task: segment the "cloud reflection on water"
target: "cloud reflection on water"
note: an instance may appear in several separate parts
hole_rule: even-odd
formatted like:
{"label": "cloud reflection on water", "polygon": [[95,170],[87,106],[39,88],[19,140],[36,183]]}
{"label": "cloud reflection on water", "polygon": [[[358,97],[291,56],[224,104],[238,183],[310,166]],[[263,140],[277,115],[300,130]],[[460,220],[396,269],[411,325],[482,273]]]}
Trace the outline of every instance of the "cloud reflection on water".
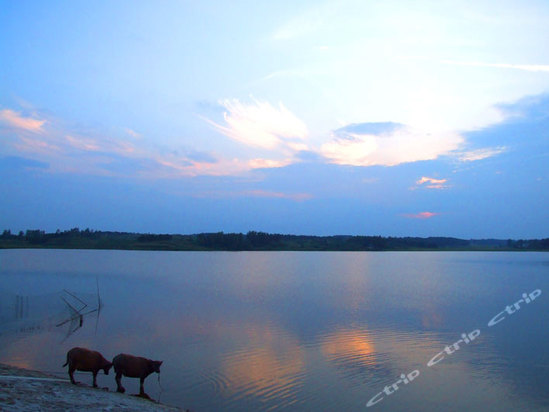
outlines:
{"label": "cloud reflection on water", "polygon": [[[165,361],[162,372],[163,400],[197,410],[253,410],[275,408],[355,410],[402,374],[419,368],[422,374],[411,384],[375,407],[377,411],[422,410],[438,410],[449,402],[460,408],[496,407],[541,405],[545,401],[541,392],[544,370],[536,365],[543,360],[543,325],[544,301],[508,320],[500,327],[486,330],[486,322],[520,292],[546,286],[545,266],[535,263],[544,259],[531,254],[413,253],[190,253],[67,251],[10,251],[0,277],[3,286],[52,288],[67,287],[82,289],[95,285],[95,276],[99,275],[103,307],[97,335],[90,321],[61,346],[58,337],[44,331],[14,343],[2,336],[2,361],[33,368],[59,370],[67,349],[79,345],[98,349],[108,358],[122,351]],[[483,330],[480,337],[430,369],[425,366],[432,357],[474,328]],[[147,389],[154,398],[158,389],[151,381]],[[508,393],[520,393],[525,399],[509,399]],[[526,352],[517,345],[527,342],[533,350]],[[532,265],[508,265],[507,261],[519,263],[525,260]],[[112,387],[115,381],[109,376],[103,382]],[[129,388],[138,383],[128,379]]]}
{"label": "cloud reflection on water", "polygon": [[228,393],[238,398],[248,396],[263,397],[267,402],[274,397],[283,398],[294,395],[299,388],[299,384],[305,371],[304,350],[298,340],[271,325],[253,325],[245,330],[247,343],[223,358],[220,367],[221,373],[226,379],[226,389]]}

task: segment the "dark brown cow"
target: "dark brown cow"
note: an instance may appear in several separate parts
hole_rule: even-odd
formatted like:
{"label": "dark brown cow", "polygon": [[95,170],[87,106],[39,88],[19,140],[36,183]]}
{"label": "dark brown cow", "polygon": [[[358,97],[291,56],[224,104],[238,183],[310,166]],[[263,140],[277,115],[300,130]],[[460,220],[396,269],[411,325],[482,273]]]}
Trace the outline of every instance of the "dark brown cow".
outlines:
{"label": "dark brown cow", "polygon": [[85,348],[75,347],[67,352],[67,359],[63,367],[69,365],[68,373],[72,384],[77,384],[74,379],[73,374],[75,370],[93,372],[93,387],[97,387],[96,379],[98,371],[102,369],[107,376],[112,363],[106,360],[99,352],[90,350]]}
{"label": "dark brown cow", "polygon": [[125,388],[121,384],[121,379],[122,375],[127,377],[140,378],[140,391],[139,395],[143,397],[148,397],[144,391],[144,379],[153,372],[160,373],[160,367],[163,361],[155,361],[141,357],[138,357],[126,354],[119,354],[114,358],[112,363],[116,374],[117,391],[123,393],[125,392]]}

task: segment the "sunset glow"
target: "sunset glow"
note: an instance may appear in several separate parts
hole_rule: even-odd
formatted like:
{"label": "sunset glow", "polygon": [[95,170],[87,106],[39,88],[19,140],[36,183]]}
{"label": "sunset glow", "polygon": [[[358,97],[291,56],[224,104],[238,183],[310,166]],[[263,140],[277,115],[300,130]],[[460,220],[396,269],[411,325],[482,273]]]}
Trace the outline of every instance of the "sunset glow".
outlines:
{"label": "sunset glow", "polygon": [[[548,197],[547,138],[549,95],[548,3],[536,0],[523,4],[504,1],[495,6],[487,0],[465,6],[460,2],[373,2],[343,1],[261,4],[239,2],[207,4],[169,1],[162,6],[146,1],[102,3],[87,7],[82,3],[10,3],[0,17],[0,51],[6,63],[0,66],[0,179],[5,198],[0,210],[0,224],[15,231],[36,227],[51,231],[78,226],[130,231],[182,233],[261,230],[274,233],[333,234],[378,234],[388,236],[442,236],[504,238],[546,236],[547,210],[538,206]],[[133,211],[121,217],[119,209]]]}

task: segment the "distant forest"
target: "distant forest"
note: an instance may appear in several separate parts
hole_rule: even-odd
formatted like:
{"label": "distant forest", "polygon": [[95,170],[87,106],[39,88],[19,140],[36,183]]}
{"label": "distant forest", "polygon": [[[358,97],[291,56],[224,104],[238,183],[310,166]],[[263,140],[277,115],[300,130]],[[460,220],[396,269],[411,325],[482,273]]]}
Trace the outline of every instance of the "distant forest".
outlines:
{"label": "distant forest", "polygon": [[69,230],[50,233],[40,230],[29,230],[15,234],[5,229],[0,237],[0,249],[13,248],[101,249],[139,250],[204,251],[419,251],[424,250],[439,251],[549,251],[549,238],[520,240],[506,239],[508,240],[494,239],[467,240],[448,237],[396,237],[339,235],[335,236],[317,236],[274,234],[252,231],[245,233],[204,233],[188,235],[168,234],[151,234],[102,231],[74,228]]}

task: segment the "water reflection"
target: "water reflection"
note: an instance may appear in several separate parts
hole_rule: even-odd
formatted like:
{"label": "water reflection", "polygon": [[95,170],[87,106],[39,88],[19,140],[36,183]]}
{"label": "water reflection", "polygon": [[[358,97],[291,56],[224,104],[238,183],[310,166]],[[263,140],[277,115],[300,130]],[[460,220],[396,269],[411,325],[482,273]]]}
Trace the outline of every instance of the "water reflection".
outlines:
{"label": "water reflection", "polygon": [[364,367],[374,366],[376,359],[376,351],[372,340],[366,330],[361,330],[345,329],[336,331],[322,338],[320,345],[322,352],[326,358],[330,361],[340,365],[354,365]]}
{"label": "water reflection", "polygon": [[99,296],[89,293],[77,293],[64,289],[57,292],[39,295],[21,295],[2,292],[0,300],[0,334],[7,334],[23,336],[48,332],[58,332],[64,335],[63,342],[84,325],[84,319],[94,315],[98,321],[101,304]]}
{"label": "water reflection", "polygon": [[[163,361],[163,401],[195,410],[362,410],[369,398],[410,370],[422,371],[418,378],[375,406],[377,411],[447,410],[449,404],[456,410],[534,410],[549,407],[545,386],[548,379],[547,323],[549,299],[544,298],[493,328],[485,326],[490,318],[525,292],[538,288],[549,291],[549,275],[545,254],[407,253],[192,253],[73,251],[0,251],[0,290],[22,296],[66,290],[92,290],[98,276],[104,305],[96,333],[92,322],[79,323],[80,306],[60,301],[67,327],[74,332],[64,342],[54,330],[63,320],[32,334],[0,335],[0,362],[67,374],[60,368],[67,350],[76,345],[97,349],[108,358],[122,351]],[[432,368],[426,366],[429,359],[475,327],[481,330],[479,338]],[[20,298],[8,309],[22,320],[31,315],[31,304]],[[114,378],[102,376],[99,385],[115,389]],[[138,382],[128,381],[128,392],[138,392]],[[156,398],[160,390],[151,384],[150,395]]]}
{"label": "water reflection", "polygon": [[219,378],[223,381],[219,387],[235,400],[244,397],[250,396],[263,398],[263,401],[268,402],[274,398],[281,400],[295,395],[305,369],[304,355],[303,350],[296,339],[270,325],[249,325],[245,328],[246,343],[235,351],[224,356],[221,361]]}

